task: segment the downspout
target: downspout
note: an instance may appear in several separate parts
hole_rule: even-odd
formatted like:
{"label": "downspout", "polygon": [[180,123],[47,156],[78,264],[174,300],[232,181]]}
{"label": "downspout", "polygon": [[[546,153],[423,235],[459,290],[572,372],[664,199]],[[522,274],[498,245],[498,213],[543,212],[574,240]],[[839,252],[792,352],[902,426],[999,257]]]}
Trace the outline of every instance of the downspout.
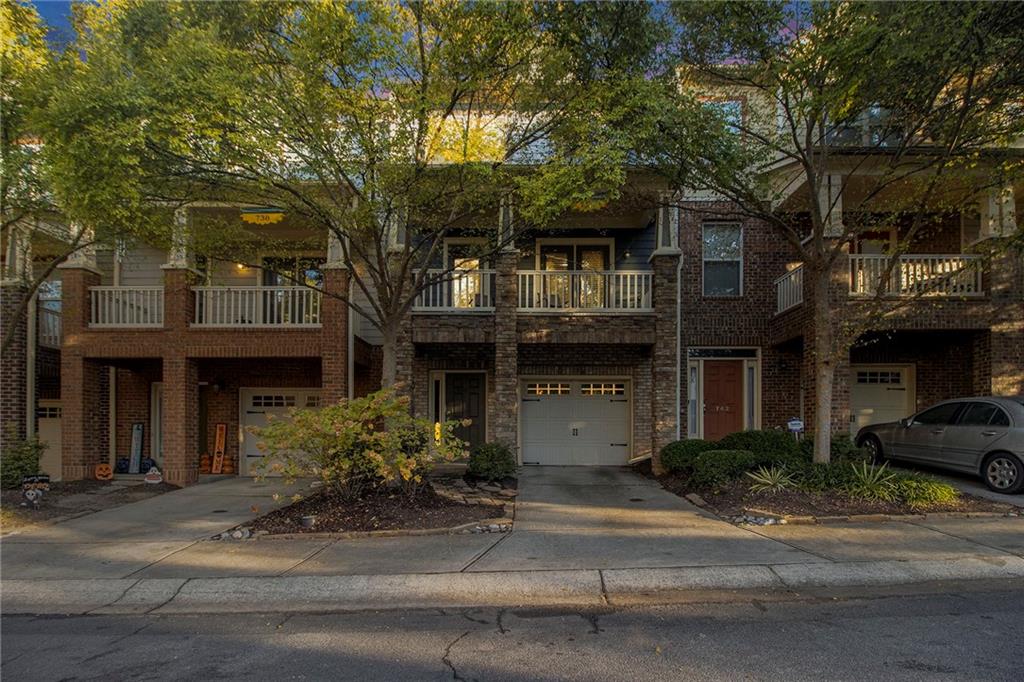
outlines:
{"label": "downspout", "polygon": [[350,305],[354,289],[354,284],[350,275],[347,297],[349,298],[345,302],[347,309],[347,344],[348,348],[347,355],[347,395],[349,400],[353,399],[354,395],[354,337],[353,310]]}
{"label": "downspout", "polygon": [[676,400],[675,416],[676,426],[675,440],[681,440],[682,436],[681,429],[681,417],[682,395],[681,389],[682,383],[682,377],[681,373],[682,365],[682,352],[681,343],[682,339],[681,326],[682,317],[681,310],[682,286],[681,286],[683,259],[682,253],[680,249],[677,264],[677,269],[676,276],[677,280],[676,327]]}
{"label": "downspout", "polygon": [[37,312],[38,301],[37,294],[33,293],[30,298],[26,313],[26,346],[25,351],[26,373],[26,402],[25,406],[26,412],[25,430],[27,439],[36,436],[37,368],[38,321]]}

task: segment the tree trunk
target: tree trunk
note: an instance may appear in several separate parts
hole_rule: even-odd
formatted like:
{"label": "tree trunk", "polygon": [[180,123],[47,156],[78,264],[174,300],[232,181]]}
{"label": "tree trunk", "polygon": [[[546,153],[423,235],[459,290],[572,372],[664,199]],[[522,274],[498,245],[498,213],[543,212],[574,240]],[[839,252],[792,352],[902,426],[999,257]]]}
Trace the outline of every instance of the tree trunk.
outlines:
{"label": "tree trunk", "polygon": [[831,318],[831,308],[830,293],[831,273],[827,269],[816,275],[814,288],[813,327],[814,331],[813,362],[815,397],[814,440],[813,462],[824,464],[830,463],[831,445],[831,422],[833,391],[835,369],[833,348],[834,340]]}
{"label": "tree trunk", "polygon": [[388,325],[382,331],[383,336],[382,347],[382,364],[381,389],[395,388],[397,377],[397,330],[392,325]]}

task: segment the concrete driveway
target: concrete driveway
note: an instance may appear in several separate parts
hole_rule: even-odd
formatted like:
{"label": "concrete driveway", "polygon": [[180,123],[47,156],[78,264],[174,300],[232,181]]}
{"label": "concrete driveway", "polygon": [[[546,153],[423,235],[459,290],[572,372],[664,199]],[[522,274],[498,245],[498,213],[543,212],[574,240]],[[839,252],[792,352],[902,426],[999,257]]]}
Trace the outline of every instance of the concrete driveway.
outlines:
{"label": "concrete driveway", "polygon": [[677,566],[700,566],[825,561],[809,554],[722,521],[662,488],[657,482],[641,476],[626,468],[604,467],[524,467],[520,474],[514,531],[471,565],[469,571],[538,570],[586,568],[647,568]]}

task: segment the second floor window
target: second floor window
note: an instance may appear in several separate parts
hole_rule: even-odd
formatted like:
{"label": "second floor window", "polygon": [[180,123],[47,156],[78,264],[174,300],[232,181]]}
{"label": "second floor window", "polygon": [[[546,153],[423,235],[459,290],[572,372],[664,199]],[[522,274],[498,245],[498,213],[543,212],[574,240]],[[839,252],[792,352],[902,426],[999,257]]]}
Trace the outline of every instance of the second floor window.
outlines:
{"label": "second floor window", "polygon": [[734,223],[705,223],[703,227],[703,296],[742,296],[742,227]]}

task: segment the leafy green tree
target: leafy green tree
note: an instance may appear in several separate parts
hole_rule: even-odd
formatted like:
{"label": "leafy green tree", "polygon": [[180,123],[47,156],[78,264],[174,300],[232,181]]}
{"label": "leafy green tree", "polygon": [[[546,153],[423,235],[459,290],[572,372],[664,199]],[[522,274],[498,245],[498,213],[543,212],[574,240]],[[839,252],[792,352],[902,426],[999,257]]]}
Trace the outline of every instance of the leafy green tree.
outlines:
{"label": "leafy green tree", "polygon": [[[498,254],[526,224],[538,225],[599,193],[613,198],[624,181],[628,147],[620,119],[640,92],[628,83],[643,74],[636,49],[656,27],[645,4],[622,7],[610,3],[320,2],[149,2],[131,0],[77,6],[77,39],[62,66],[65,86],[52,94],[47,137],[61,142],[57,149],[61,192],[83,215],[146,226],[155,240],[170,221],[154,218],[155,208],[212,200],[275,207],[333,237],[365,305],[347,302],[383,333],[383,385],[394,384],[396,347],[402,320],[427,285],[447,235],[474,231],[488,239],[480,258]],[[215,225],[194,226],[207,251],[232,258],[229,234]],[[497,231],[499,203],[513,199],[516,216],[509,229]]]}
{"label": "leafy green tree", "polygon": [[[815,393],[815,461],[828,462],[835,367],[847,356],[852,343],[880,317],[911,301],[888,298],[886,285],[910,246],[933,228],[935,217],[976,207],[977,196],[1021,177],[1021,159],[1007,148],[1024,134],[1020,105],[1024,98],[1024,6],[1014,3],[777,2],[672,2],[665,15],[674,21],[671,42],[663,49],[675,66],[647,82],[649,111],[634,118],[640,162],[686,194],[714,197],[725,202],[707,210],[709,216],[748,216],[764,222],[799,257],[809,284],[814,335],[804,348],[813,357]],[[861,306],[835,306],[830,296],[841,260],[860,235],[899,226],[899,244],[888,251],[885,266],[866,283],[871,295]],[[742,103],[740,111],[714,104],[724,99]],[[1004,249],[1012,235],[986,244]]]}

